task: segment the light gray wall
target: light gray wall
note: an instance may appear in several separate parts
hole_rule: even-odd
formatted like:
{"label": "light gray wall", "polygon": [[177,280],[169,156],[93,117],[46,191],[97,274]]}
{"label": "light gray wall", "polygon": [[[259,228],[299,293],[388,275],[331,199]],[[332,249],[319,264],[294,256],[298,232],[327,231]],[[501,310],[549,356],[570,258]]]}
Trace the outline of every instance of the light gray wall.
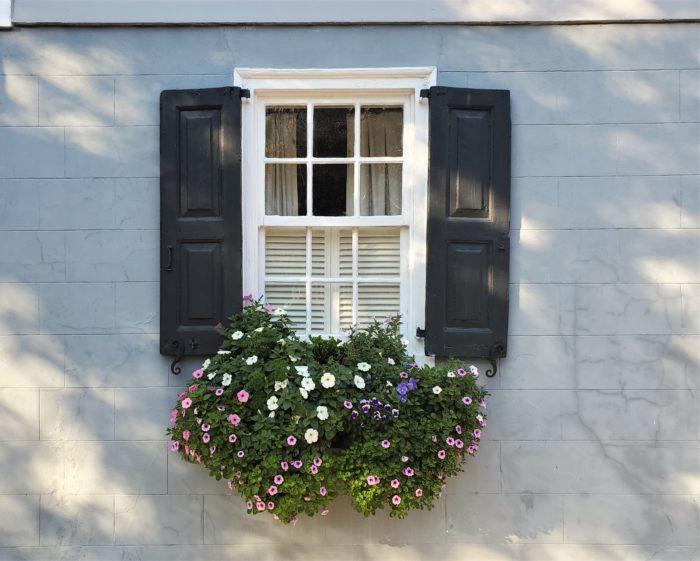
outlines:
{"label": "light gray wall", "polygon": [[[0,546],[0,559],[298,560],[593,561],[698,561],[700,486],[700,31],[696,24],[538,27],[456,27],[113,29],[21,29],[0,34],[0,408]],[[158,355],[158,92],[164,88],[229,85],[233,67],[438,66],[441,85],[508,88],[513,92],[513,232],[510,349],[491,387],[490,425],[477,459],[468,462],[466,474],[450,481],[438,507],[400,522],[382,516],[366,521],[341,501],[327,519],[304,520],[297,528],[279,527],[263,517],[247,518],[239,501],[226,496],[221,485],[169,454],[163,431],[181,379],[168,376],[168,362]]]}

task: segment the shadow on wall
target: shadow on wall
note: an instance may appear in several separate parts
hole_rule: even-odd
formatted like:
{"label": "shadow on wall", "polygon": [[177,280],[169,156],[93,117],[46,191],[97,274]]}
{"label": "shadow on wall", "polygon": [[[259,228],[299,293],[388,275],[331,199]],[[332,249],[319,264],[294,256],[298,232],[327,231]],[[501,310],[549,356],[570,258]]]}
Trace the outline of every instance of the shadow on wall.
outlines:
{"label": "shadow on wall", "polygon": [[[221,544],[224,556],[256,555],[256,559],[304,559],[347,548],[347,558],[421,560],[440,552],[443,559],[463,560],[465,553],[493,561],[527,558],[560,561],[572,552],[532,544],[594,543],[600,559],[627,559],[618,544],[645,543],[647,533],[676,546],[683,530],[672,513],[690,513],[687,495],[699,493],[697,462],[668,467],[674,446],[651,432],[625,439],[592,420],[578,388],[611,390],[627,406],[629,381],[608,364],[615,385],[588,385],[578,348],[585,337],[601,337],[617,345],[626,337],[670,339],[698,333],[697,318],[684,315],[682,297],[698,300],[700,270],[697,233],[700,205],[682,205],[698,193],[697,123],[684,123],[678,92],[680,71],[587,72],[618,67],[658,37],[657,50],[674,48],[655,26],[641,26],[639,38],[627,29],[608,34],[596,26],[576,28],[415,28],[320,28],[142,29],[22,29],[0,35],[0,175],[0,225],[22,250],[0,249],[0,329],[5,392],[12,397],[0,418],[10,424],[0,448],[0,487],[14,519],[42,534],[42,545]],[[573,391],[572,417],[580,419],[584,436],[571,436],[575,456],[589,450],[590,467],[620,484],[616,490],[599,484],[594,503],[572,474],[581,466],[553,467],[565,436],[542,438],[541,463],[505,466],[502,441],[486,441],[478,458],[467,463],[467,474],[450,482],[435,511],[415,513],[406,521],[361,518],[341,499],[327,520],[305,520],[297,528],[281,527],[269,518],[245,516],[241,502],[224,494],[224,485],[209,481],[201,468],[184,464],[168,453],[164,434],[171,407],[186,377],[169,378],[167,360],[157,355],[157,263],[158,91],[163,88],[227,85],[234,66],[341,66],[352,52],[352,66],[378,66],[377,45],[385,46],[381,66],[439,65],[441,84],[512,89],[513,113],[513,232],[511,317],[514,337],[553,337],[575,347],[567,384],[550,387]],[[655,385],[697,393],[697,353],[693,345],[668,345],[673,364],[686,365],[682,378],[663,370]],[[626,497],[664,495],[634,530],[606,516],[607,500],[621,501],[643,511],[650,503]],[[510,437],[504,425],[511,412],[498,406],[506,390],[502,377],[493,382],[496,411],[489,429],[512,449],[529,436]],[[4,546],[40,545],[12,525],[0,533]],[[635,443],[644,441],[661,450],[658,470],[638,470],[648,459]],[[513,381],[518,363],[512,358],[502,361],[502,375]],[[587,508],[591,528],[576,527],[575,513]],[[537,489],[518,470],[541,469]],[[532,389],[515,384],[515,401],[528,401]],[[544,60],[533,56],[536,44],[548,45]],[[582,72],[534,72],[539,69],[586,69]],[[674,416],[673,404],[657,405],[666,416]],[[623,405],[619,420],[633,422]],[[697,52],[684,55],[697,67]]]}

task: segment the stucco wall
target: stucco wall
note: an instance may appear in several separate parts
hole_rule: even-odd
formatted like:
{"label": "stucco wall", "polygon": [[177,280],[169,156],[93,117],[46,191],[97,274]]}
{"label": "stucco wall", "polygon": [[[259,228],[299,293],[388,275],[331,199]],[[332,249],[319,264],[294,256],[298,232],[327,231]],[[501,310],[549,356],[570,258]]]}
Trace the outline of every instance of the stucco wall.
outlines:
{"label": "stucco wall", "polygon": [[[0,559],[377,560],[513,561],[698,560],[700,532],[700,27],[690,24],[538,27],[454,27],[115,29],[20,29],[0,34],[0,490]],[[440,85],[510,88],[513,108],[512,274],[509,355],[493,382],[487,440],[462,476],[450,481],[437,509],[399,522],[387,518],[363,519],[341,501],[326,519],[305,520],[295,528],[279,526],[263,517],[247,518],[240,503],[197,467],[188,466],[168,452],[164,431],[180,379],[168,375],[168,362],[158,355],[158,92],[164,88],[230,85],[233,67],[427,66],[437,65]]]}

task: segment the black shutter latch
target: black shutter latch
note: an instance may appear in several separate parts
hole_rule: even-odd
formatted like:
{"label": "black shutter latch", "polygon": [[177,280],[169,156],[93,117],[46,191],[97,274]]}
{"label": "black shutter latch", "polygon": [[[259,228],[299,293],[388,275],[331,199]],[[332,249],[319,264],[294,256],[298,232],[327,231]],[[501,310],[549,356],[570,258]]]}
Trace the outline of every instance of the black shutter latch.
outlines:
{"label": "black shutter latch", "polygon": [[424,328],[418,327],[416,329],[416,337],[419,338],[425,338],[426,336],[426,331]]}

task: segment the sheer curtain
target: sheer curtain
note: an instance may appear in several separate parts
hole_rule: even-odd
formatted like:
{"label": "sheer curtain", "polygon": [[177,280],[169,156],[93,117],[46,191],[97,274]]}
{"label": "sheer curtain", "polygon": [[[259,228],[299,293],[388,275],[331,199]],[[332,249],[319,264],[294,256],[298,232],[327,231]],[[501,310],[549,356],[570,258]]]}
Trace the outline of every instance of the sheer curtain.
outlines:
{"label": "sheer curtain", "polygon": [[[265,172],[265,184],[266,194],[265,199],[266,215],[272,215],[297,216],[298,212],[297,166],[293,164],[267,164]],[[296,116],[295,112],[288,112],[279,111],[266,114],[266,126],[268,131],[266,153],[278,157],[296,157],[296,139],[297,135]]]}
{"label": "sheer curtain", "polygon": [[[402,165],[398,164],[362,164],[360,168],[360,215],[396,215],[401,214]],[[360,130],[360,152],[362,156],[376,157],[395,155],[396,148],[402,146],[403,118],[402,112],[380,110],[363,112]]]}

